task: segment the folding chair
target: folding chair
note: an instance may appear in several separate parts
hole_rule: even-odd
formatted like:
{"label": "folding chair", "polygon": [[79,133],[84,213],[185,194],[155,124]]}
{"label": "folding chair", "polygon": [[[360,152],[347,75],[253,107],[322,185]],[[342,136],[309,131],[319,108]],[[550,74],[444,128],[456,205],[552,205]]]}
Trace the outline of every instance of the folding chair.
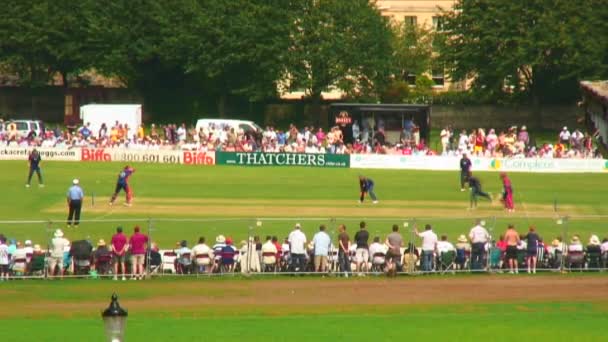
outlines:
{"label": "folding chair", "polygon": [[590,252],[586,254],[586,269],[597,270],[600,268],[601,257],[601,253],[599,252]]}
{"label": "folding chair", "polygon": [[46,267],[46,264],[45,255],[41,254],[42,255],[38,255],[32,256],[32,257],[28,274],[32,275],[43,275]]}
{"label": "folding chair", "polygon": [[465,249],[461,248],[456,250],[456,253],[455,262],[459,269],[463,270],[468,268],[467,261],[467,253]]}
{"label": "folding chair", "polygon": [[212,261],[209,254],[207,253],[202,253],[204,254],[199,254],[195,255],[195,259],[196,271],[198,273],[204,273],[206,272],[208,267],[212,265]]}
{"label": "folding chair", "polygon": [[262,265],[263,263],[262,271],[265,272],[276,272],[278,271],[277,262],[277,258],[276,253],[270,252],[263,252],[262,255]]}
{"label": "folding chair", "polygon": [[527,267],[526,260],[526,250],[518,249],[517,252],[516,257],[517,255],[517,262],[518,268],[524,269]]}
{"label": "folding chair", "polygon": [[440,254],[440,268],[442,272],[442,274],[444,274],[451,269],[454,270],[455,268],[455,262],[454,264],[456,254],[455,251],[447,251]]}
{"label": "folding chair", "polygon": [[174,274],[176,273],[176,264],[177,254],[173,251],[164,251],[162,255],[162,259],[161,272],[164,273],[167,271],[169,271]]}
{"label": "folding chair", "polygon": [[581,271],[582,271],[584,264],[584,253],[582,252],[577,251],[575,252],[569,252],[566,258],[567,262],[567,266],[569,270],[572,270],[572,268],[577,268]]}
{"label": "folding chair", "polygon": [[192,262],[191,253],[183,253],[177,258],[176,267],[177,274],[190,274],[191,272]]}
{"label": "folding chair", "polygon": [[328,264],[329,272],[338,272],[339,270],[338,255],[338,251],[333,248],[329,251],[328,256]]}
{"label": "folding chair", "polygon": [[13,277],[14,276],[21,276],[26,274],[27,270],[27,259],[25,258],[18,258],[13,261],[12,270]]}
{"label": "folding chair", "polygon": [[502,265],[502,251],[497,247],[491,247],[489,251],[489,265],[491,270],[500,270]]}
{"label": "folding chair", "polygon": [[386,255],[385,253],[377,252],[372,255],[372,261],[371,272],[374,272],[379,273],[384,272],[384,267],[386,263]]}
{"label": "folding chair", "polygon": [[108,254],[103,254],[99,255],[95,261],[95,267],[97,271],[98,274],[103,275],[108,274],[109,272],[112,260],[112,254],[110,253],[106,253]]}
{"label": "folding chair", "polygon": [[537,251],[537,268],[542,269],[547,267],[545,251],[544,245],[539,245]]}

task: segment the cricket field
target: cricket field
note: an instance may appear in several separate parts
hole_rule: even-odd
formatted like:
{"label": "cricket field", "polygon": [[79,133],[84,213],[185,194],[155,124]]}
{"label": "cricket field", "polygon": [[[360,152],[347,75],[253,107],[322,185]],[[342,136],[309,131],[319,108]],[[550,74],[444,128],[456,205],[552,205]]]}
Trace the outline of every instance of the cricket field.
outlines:
{"label": "cricket field", "polygon": [[[0,283],[0,339],[4,341],[104,341],[100,312],[107,306],[114,291],[129,311],[126,341],[187,341],[225,338],[258,341],[364,340],[391,341],[400,339],[525,341],[532,340],[602,341],[608,317],[608,278],[602,273],[568,274],[553,273],[532,275],[460,275],[347,278],[279,276],[275,277],[169,278],[121,282],[102,279],[18,280]],[[546,241],[578,234],[585,243],[591,234],[608,237],[607,174],[511,174],[515,196],[516,213],[506,214],[498,203],[480,200],[478,210],[468,210],[469,192],[461,192],[457,172],[291,168],[272,168],[135,164],[136,171],[130,182],[136,196],[133,206],[107,205],[122,163],[75,163],[47,162],[42,165],[46,186],[25,188],[26,162],[2,161],[0,184],[0,234],[22,241],[30,239],[44,247],[55,229],[62,228],[68,239],[109,240],[116,227],[123,226],[128,234],[136,224],[163,248],[172,248],[178,240],[186,240],[192,245],[202,235],[212,242],[218,234],[233,237],[237,243],[251,236],[277,235],[282,240],[296,223],[301,223],[308,238],[324,223],[335,241],[337,224],[345,224],[352,237],[360,221],[367,221],[371,236],[385,237],[394,223],[399,225],[406,241],[413,239],[410,227],[431,224],[439,235],[446,234],[451,242],[469,230],[476,218],[483,219],[495,238],[512,222],[522,234],[532,224]],[[67,213],[66,192],[73,178],[79,178],[86,195],[81,226],[77,229],[64,226]],[[373,178],[380,204],[358,204],[358,174]],[[478,173],[485,190],[498,197],[502,187],[497,173]]]}

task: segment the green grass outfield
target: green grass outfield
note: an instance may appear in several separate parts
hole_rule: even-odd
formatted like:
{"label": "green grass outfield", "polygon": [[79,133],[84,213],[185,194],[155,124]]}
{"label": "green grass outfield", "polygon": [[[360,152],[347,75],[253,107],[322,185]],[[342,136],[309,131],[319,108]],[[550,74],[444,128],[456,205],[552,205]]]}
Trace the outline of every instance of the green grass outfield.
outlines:
{"label": "green grass outfield", "polygon": [[[120,205],[124,199],[122,193],[117,206],[107,206],[108,197],[113,190],[117,173],[123,165],[118,163],[71,163],[49,162],[42,165],[47,187],[39,189],[34,180],[32,188],[26,189],[24,185],[27,169],[25,162],[0,162],[3,175],[0,179],[0,220],[44,220],[46,223],[0,223],[0,232],[20,240],[31,239],[44,245],[55,228],[64,228],[67,238],[109,239],[117,224],[129,229],[136,224],[142,225],[146,231],[152,217],[152,239],[169,248],[183,238],[193,243],[201,234],[211,240],[218,234],[231,235],[238,241],[245,239],[248,234],[286,236],[296,222],[301,222],[309,235],[315,232],[319,224],[326,224],[333,233],[338,223],[345,223],[352,233],[360,220],[367,220],[372,235],[385,236],[392,224],[416,221],[418,225],[432,223],[439,234],[447,234],[451,240],[468,231],[476,217],[483,218],[497,236],[511,222],[523,233],[529,224],[535,224],[543,237],[548,240],[560,235],[578,233],[586,240],[590,234],[608,235],[608,219],[596,215],[608,215],[605,191],[608,187],[608,174],[511,174],[515,191],[516,213],[507,215],[498,204],[491,205],[481,199],[478,211],[468,211],[468,193],[459,192],[458,172],[292,168],[240,168],[223,166],[135,165],[137,171],[130,180],[135,194],[135,205],[129,209]],[[82,219],[106,220],[110,222],[83,223],[78,230],[67,230],[64,222],[67,212],[65,193],[74,177],[80,178],[87,197]],[[358,205],[358,176],[361,172],[374,179],[381,204]],[[486,191],[500,194],[501,184],[497,173],[483,172],[479,175]],[[556,217],[572,215],[567,224],[557,225]],[[261,227],[256,226],[257,217],[273,218],[261,221]],[[97,199],[92,207],[92,193]],[[556,200],[558,213],[553,211]]]}
{"label": "green grass outfield", "polygon": [[[0,299],[4,308],[1,313],[0,338],[4,341],[103,341],[103,327],[99,313],[107,306],[109,294],[115,291],[120,294],[123,306],[129,310],[126,341],[188,341],[206,339],[232,339],[258,341],[332,341],[341,340],[364,341],[391,341],[417,338],[469,341],[487,340],[498,341],[531,341],[535,340],[568,341],[603,341],[608,320],[605,302],[591,301],[572,302],[567,299],[547,302],[514,300],[510,302],[499,300],[495,303],[457,302],[426,304],[407,304],[403,297],[380,304],[357,304],[357,298],[350,303],[324,305],[317,300],[312,304],[303,303],[295,297],[293,302],[264,304],[264,298],[251,299],[257,295],[248,287],[270,285],[274,280],[251,280],[238,278],[207,281],[188,279],[159,279],[147,282],[120,282],[89,280],[39,281],[0,283]],[[334,279],[323,280],[324,286],[386,286],[386,280],[371,278],[357,281]],[[220,298],[226,296],[227,304],[200,305],[180,304],[185,297],[192,301]],[[307,283],[312,286],[313,279],[295,279],[282,280],[282,286],[289,288],[295,283]],[[245,304],[231,304],[230,299],[242,297],[256,302]],[[409,286],[406,280],[401,284],[389,280],[388,285]],[[325,291],[318,296],[329,296]]]}
{"label": "green grass outfield", "polygon": [[[499,206],[481,202],[479,211],[467,212],[468,194],[460,192],[457,172],[400,171],[298,168],[252,168],[157,165],[139,165],[131,181],[136,197],[134,207],[108,206],[107,202],[122,164],[49,162],[42,165],[47,187],[24,188],[27,167],[25,162],[0,162],[0,190],[0,221],[41,220],[45,223],[0,223],[0,232],[20,240],[30,239],[44,245],[55,228],[63,228],[68,238],[109,239],[117,224],[128,228],[137,223],[147,228],[151,221],[153,239],[167,249],[183,238],[193,243],[201,234],[212,240],[217,234],[232,235],[238,242],[249,234],[286,236],[296,222],[301,222],[309,236],[324,222],[335,236],[336,223],[346,223],[352,233],[360,220],[365,219],[373,235],[385,236],[391,225],[416,220],[417,224],[432,223],[438,233],[448,234],[451,240],[468,231],[475,217],[482,217],[495,232],[503,231],[510,221],[523,231],[530,224],[536,224],[541,235],[550,238],[557,235],[579,233],[586,239],[591,234],[608,235],[608,219],[596,215],[608,215],[605,193],[608,183],[607,174],[511,174],[516,193],[516,214],[506,215]],[[222,339],[262,341],[387,341],[417,339],[517,341],[543,340],[562,341],[595,341],[603,339],[607,320],[605,300],[600,302],[593,293],[606,293],[605,275],[582,275],[581,279],[597,277],[601,279],[592,289],[573,287],[549,299],[528,301],[526,291],[512,301],[504,301],[502,280],[529,280],[530,298],[553,289],[552,282],[573,276],[555,275],[534,277],[484,276],[401,277],[396,283],[373,277],[363,280],[278,278],[257,280],[230,277],[225,279],[155,279],[144,282],[114,282],[110,280],[18,281],[0,283],[0,341],[103,341],[100,311],[107,306],[111,292],[117,292],[130,312],[126,341],[191,341],[205,339]],[[84,222],[78,230],[66,228],[63,222],[67,213],[65,194],[74,176],[80,178],[87,196],[83,219],[104,219],[110,222]],[[474,284],[459,288],[461,293],[475,293],[477,281],[490,281],[494,300],[472,301],[450,298],[454,279],[472,279]],[[381,204],[356,204],[358,193],[357,176],[360,172],[374,179]],[[502,189],[497,173],[478,173],[486,190],[497,193]],[[290,282],[309,286],[308,297],[303,300],[286,296],[283,286],[290,287]],[[320,303],[315,295],[319,291],[320,298],[331,298],[346,290],[350,291],[341,302]],[[391,301],[387,284],[412,292]],[[360,305],[359,288],[367,287],[371,297],[385,296]],[[408,303],[422,296],[417,291],[437,291],[427,302]],[[571,215],[568,225],[556,225],[557,216]],[[504,289],[517,290],[519,285],[506,284]],[[258,217],[264,217],[259,228],[255,225]],[[95,206],[90,205],[93,192],[96,196]],[[558,213],[553,212],[556,198]]]}

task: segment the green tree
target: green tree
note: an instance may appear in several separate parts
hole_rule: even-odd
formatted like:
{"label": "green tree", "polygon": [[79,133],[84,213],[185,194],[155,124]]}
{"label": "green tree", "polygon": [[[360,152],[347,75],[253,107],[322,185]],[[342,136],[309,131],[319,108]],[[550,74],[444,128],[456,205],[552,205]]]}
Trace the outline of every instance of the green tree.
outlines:
{"label": "green tree", "polygon": [[395,74],[405,79],[410,75],[414,75],[417,78],[424,74],[428,74],[431,70],[433,58],[433,46],[434,32],[426,27],[406,22],[398,22],[393,24],[394,35],[393,44],[393,58]]}
{"label": "green tree", "polygon": [[66,0],[47,1],[25,0],[5,0],[0,15],[0,62],[18,75],[22,84],[31,86],[47,84],[59,72],[65,87],[69,87],[69,78],[77,75],[82,71],[90,67],[95,53],[88,45],[88,19],[93,15],[91,1],[85,0],[75,2]]}
{"label": "green tree", "polygon": [[293,2],[293,22],[290,34],[290,44],[287,55],[284,78],[289,82],[289,91],[304,89],[307,96],[317,103],[321,97],[321,93],[334,87],[343,91],[352,96],[367,96],[379,93],[389,79],[390,73],[391,37],[392,33],[387,19],[381,16],[374,4],[367,0],[302,0]]}
{"label": "green tree", "polygon": [[608,10],[604,0],[458,0],[453,11],[444,13],[444,31],[441,36],[440,54],[454,80],[474,79],[473,89],[499,97],[504,94],[505,79],[511,79],[514,92],[529,97],[536,103],[569,100],[577,96],[578,81],[582,78],[608,77],[608,20]]}
{"label": "green tree", "polygon": [[168,96],[172,105],[179,101],[179,110],[190,112],[197,111],[197,103],[202,96],[216,103],[217,111],[223,116],[228,96],[234,96],[253,101],[276,95],[276,82],[282,69],[282,57],[287,47],[289,21],[281,1],[277,0],[179,0],[170,2],[158,0],[118,0],[108,4],[98,4],[101,13],[96,20],[95,35],[106,53],[99,67],[106,73],[120,76],[128,85],[143,91],[152,102]]}

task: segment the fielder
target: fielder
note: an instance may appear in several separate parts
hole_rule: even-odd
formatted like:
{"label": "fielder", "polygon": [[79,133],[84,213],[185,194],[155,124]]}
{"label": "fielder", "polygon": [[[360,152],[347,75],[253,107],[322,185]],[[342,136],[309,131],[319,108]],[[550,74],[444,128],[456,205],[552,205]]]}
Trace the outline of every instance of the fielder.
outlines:
{"label": "fielder", "polygon": [[39,152],[35,149],[33,149],[28,157],[29,168],[29,172],[27,182],[25,186],[29,188],[30,186],[32,177],[35,172],[38,178],[38,182],[40,187],[44,187],[41,171],[40,164],[42,160]]}
{"label": "fielder", "polygon": [[471,172],[471,168],[472,164],[466,153],[463,153],[459,163],[460,169],[461,170],[460,175],[461,192],[465,192],[465,184],[467,181],[467,179]]}
{"label": "fielder", "polygon": [[124,190],[126,194],[126,201],[125,205],[130,207],[132,203],[133,194],[131,188],[128,183],[129,178],[136,170],[128,165],[119,173],[114,193],[109,204],[113,205],[120,191]]}
{"label": "fielder", "polygon": [[466,180],[468,181],[471,192],[470,199],[470,209],[475,209],[477,206],[477,200],[478,196],[480,196],[486,198],[491,202],[492,202],[492,200],[489,194],[482,191],[481,184],[478,178],[474,177],[470,172]]}
{"label": "fielder", "polygon": [[365,199],[365,194],[368,193],[371,198],[373,202],[372,203],[377,205],[378,201],[376,195],[374,191],[374,183],[372,179],[363,176],[359,176],[360,190],[360,196],[359,203],[363,203],[364,197]]}
{"label": "fielder", "polygon": [[501,178],[503,183],[503,192],[502,201],[506,210],[509,212],[513,212],[514,210],[513,193],[512,185],[510,180],[506,173],[502,172],[500,175]]}

